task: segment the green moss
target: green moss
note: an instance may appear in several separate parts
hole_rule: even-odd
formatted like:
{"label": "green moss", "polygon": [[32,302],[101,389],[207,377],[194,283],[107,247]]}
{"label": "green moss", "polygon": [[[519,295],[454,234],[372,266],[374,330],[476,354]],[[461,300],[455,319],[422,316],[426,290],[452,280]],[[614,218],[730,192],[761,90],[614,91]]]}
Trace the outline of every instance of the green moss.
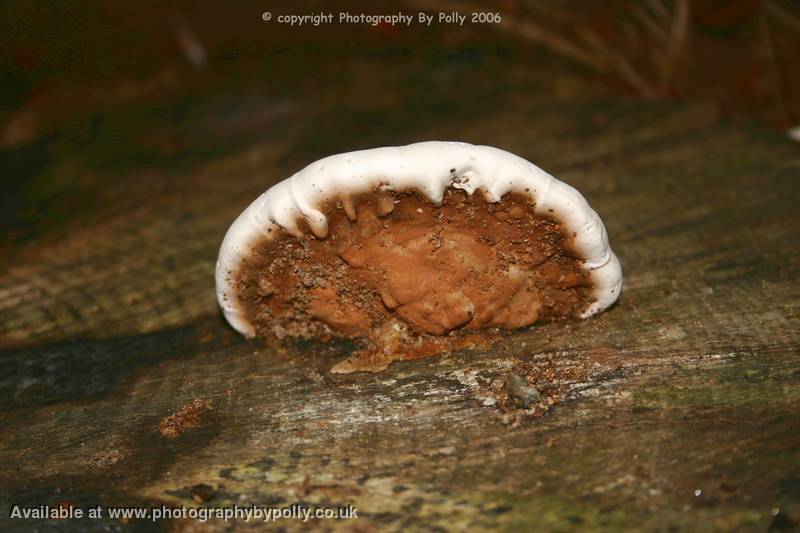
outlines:
{"label": "green moss", "polygon": [[658,385],[644,388],[636,392],[634,402],[637,407],[654,408],[733,406],[741,405],[762,406],[800,401],[800,378],[794,365],[781,356],[768,355],[760,357],[740,357],[735,363],[713,368],[691,367],[677,368],[671,379]]}

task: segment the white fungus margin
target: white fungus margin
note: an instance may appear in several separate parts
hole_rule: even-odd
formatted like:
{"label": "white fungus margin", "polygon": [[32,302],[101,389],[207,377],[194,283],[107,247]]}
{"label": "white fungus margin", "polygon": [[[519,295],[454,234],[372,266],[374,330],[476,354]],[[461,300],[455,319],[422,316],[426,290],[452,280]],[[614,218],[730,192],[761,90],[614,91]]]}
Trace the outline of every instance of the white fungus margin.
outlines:
{"label": "white fungus margin", "polygon": [[245,315],[234,286],[234,277],[242,260],[252,253],[253,245],[267,237],[277,238],[280,228],[299,238],[303,234],[297,223],[303,216],[316,237],[324,238],[328,232],[327,217],[317,208],[327,202],[340,200],[347,203],[352,195],[376,190],[403,192],[415,190],[435,204],[441,204],[446,188],[453,187],[471,193],[481,189],[489,202],[499,202],[505,193],[514,192],[528,195],[535,203],[535,211],[555,216],[569,233],[574,233],[573,246],[584,261],[583,267],[591,273],[594,301],[581,315],[586,318],[608,308],[619,297],[622,280],[620,263],[610,248],[606,230],[600,218],[579,192],[523,158],[497,148],[459,142],[430,141],[397,147],[385,147],[333,155],[317,161],[270,188],[245,209],[228,230],[222,243],[216,265],[216,289],[218,301],[228,322],[238,331],[251,338],[256,331]]}

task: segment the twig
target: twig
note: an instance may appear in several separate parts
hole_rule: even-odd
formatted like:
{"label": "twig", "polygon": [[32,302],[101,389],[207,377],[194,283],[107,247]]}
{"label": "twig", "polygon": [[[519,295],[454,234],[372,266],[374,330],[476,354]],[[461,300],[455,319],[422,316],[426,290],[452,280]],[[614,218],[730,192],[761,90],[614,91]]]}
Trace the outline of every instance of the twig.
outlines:
{"label": "twig", "polygon": [[800,18],[799,18],[772,1],[766,1],[766,7],[768,12],[779,21],[795,31],[800,32]]}
{"label": "twig", "polygon": [[[548,30],[544,26],[516,17],[512,17],[507,14],[502,14],[502,24],[495,25],[497,29],[501,30],[540,44],[553,51],[583,64],[599,70],[604,70],[604,61],[559,35]],[[451,11],[468,12],[479,11],[485,8],[470,3],[447,0],[411,0],[411,4],[425,11]]]}
{"label": "twig", "polygon": [[605,63],[602,59],[595,56],[566,39],[558,35],[551,33],[539,25],[528,21],[510,21],[505,25],[505,29],[529,40],[539,43],[555,52],[559,53],[576,61],[599,70],[605,70]]}
{"label": "twig", "polygon": [[602,56],[606,58],[608,67],[603,70],[611,70],[615,71],[644,98],[648,99],[652,99],[657,96],[657,92],[633,67],[622,55],[612,49],[595,32],[588,30],[584,30],[578,33],[584,40],[595,48]]}
{"label": "twig", "polygon": [[661,73],[659,87],[661,93],[665,95],[673,79],[675,70],[679,61],[689,33],[690,23],[690,5],[688,0],[678,0],[676,4],[675,13],[673,18],[668,50],[665,59]]}
{"label": "twig", "polygon": [[787,105],[775,52],[768,20],[763,13],[759,17],[759,25],[764,39],[764,43],[770,72],[774,87],[779,109],[782,116],[783,125],[787,126],[791,123],[790,114]]}
{"label": "twig", "polygon": [[656,15],[660,17],[663,21],[667,22],[672,18],[669,12],[663,5],[660,0],[647,0],[646,4],[651,10]]}
{"label": "twig", "polygon": [[659,25],[658,22],[639,5],[634,4],[632,11],[634,15],[647,30],[659,41],[665,44],[669,42],[669,36],[667,30]]}
{"label": "twig", "polygon": [[[641,77],[624,57],[612,49],[598,36],[592,32],[587,31],[583,32],[584,39],[599,53],[593,53],[564,38],[533,22],[511,17],[505,13],[503,17],[503,23],[496,27],[501,30],[540,44],[553,51],[602,72],[615,71],[644,98],[654,98],[658,95],[654,88]],[[427,11],[441,11],[452,10],[462,12],[481,10],[480,6],[449,0],[413,0],[409,3]]]}
{"label": "twig", "polygon": [[207,66],[207,54],[205,48],[194,31],[183,16],[179,13],[175,13],[171,20],[174,35],[176,40],[191,66],[197,70],[201,70]]}

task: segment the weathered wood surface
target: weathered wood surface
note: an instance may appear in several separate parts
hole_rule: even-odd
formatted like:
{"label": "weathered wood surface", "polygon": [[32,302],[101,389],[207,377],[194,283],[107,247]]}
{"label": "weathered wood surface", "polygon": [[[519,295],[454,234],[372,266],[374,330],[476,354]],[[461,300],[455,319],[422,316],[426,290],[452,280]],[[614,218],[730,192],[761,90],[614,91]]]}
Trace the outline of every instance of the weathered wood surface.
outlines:
{"label": "weathered wood surface", "polygon": [[[800,148],[760,127],[720,122],[710,106],[544,97],[550,79],[501,54],[470,51],[441,57],[403,59],[374,77],[386,56],[353,60],[347,85],[338,70],[323,70],[305,90],[206,95],[196,103],[176,102],[104,112],[59,134],[3,154],[5,190],[0,268],[0,347],[1,373],[0,480],[3,528],[125,528],[120,522],[24,522],[7,520],[9,506],[69,502],[74,505],[195,505],[190,487],[205,483],[217,491],[207,505],[354,504],[359,521],[317,523],[322,528],[395,530],[538,529],[751,530],[790,528],[800,522],[800,343],[798,271],[800,264]],[[595,319],[567,325],[548,324],[508,336],[491,348],[392,365],[384,374],[333,376],[326,371],[353,346],[298,345],[283,349],[235,336],[216,310],[212,276],[218,245],[230,221],[259,191],[317,157],[349,149],[434,138],[455,138],[500,146],[529,158],[581,190],[604,219],[627,278],[619,305]],[[493,381],[534,367],[549,368],[567,396],[545,416],[515,420],[488,400]],[[174,438],[162,436],[163,420],[198,398],[213,406],[193,426]],[[132,523],[127,528],[195,528],[194,522]],[[213,523],[211,529],[248,528],[254,525]]]}

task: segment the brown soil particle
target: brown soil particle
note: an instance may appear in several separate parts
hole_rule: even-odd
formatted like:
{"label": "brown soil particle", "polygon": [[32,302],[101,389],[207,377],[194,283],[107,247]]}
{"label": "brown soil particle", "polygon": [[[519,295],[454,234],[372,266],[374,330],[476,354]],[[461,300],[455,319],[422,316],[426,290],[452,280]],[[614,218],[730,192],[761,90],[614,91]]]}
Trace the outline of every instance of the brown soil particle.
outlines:
{"label": "brown soil particle", "polygon": [[479,331],[526,327],[540,320],[578,316],[591,302],[591,279],[571,250],[571,239],[555,218],[535,213],[529,197],[510,193],[497,203],[488,203],[479,191],[471,196],[459,190],[449,188],[440,207],[413,193],[374,193],[351,198],[327,210],[330,232],[324,240],[309,234],[299,239],[286,234],[259,242],[234,276],[247,316],[261,336],[281,338],[366,338],[366,351],[338,371],[381,370],[393,360],[421,357],[448,350],[455,337],[470,336]]}
{"label": "brown soil particle", "polygon": [[501,413],[501,422],[515,427],[528,418],[538,418],[548,413],[551,409],[579,391],[588,382],[603,381],[609,368],[602,365],[571,359],[557,364],[550,358],[527,362],[518,362],[514,367],[500,375],[490,376],[478,380],[481,387],[484,405],[494,405]]}
{"label": "brown soil particle", "polygon": [[217,494],[217,489],[210,485],[204,483],[200,483],[193,486],[188,490],[193,499],[199,504],[201,504],[214,499]]}
{"label": "brown soil particle", "polygon": [[509,399],[513,401],[520,408],[526,409],[535,403],[541,401],[542,397],[540,393],[536,388],[529,385],[526,379],[513,372],[508,375],[506,383],[506,388]]}
{"label": "brown soil particle", "polygon": [[201,426],[204,417],[208,412],[213,410],[210,400],[196,399],[193,402],[185,405],[176,413],[162,418],[159,424],[159,430],[162,436],[166,438],[175,438],[181,435],[188,429]]}
{"label": "brown soil particle", "polygon": [[104,468],[117,464],[122,459],[122,455],[117,449],[108,449],[110,450],[105,450],[98,453],[93,456],[90,461],[95,467]]}

